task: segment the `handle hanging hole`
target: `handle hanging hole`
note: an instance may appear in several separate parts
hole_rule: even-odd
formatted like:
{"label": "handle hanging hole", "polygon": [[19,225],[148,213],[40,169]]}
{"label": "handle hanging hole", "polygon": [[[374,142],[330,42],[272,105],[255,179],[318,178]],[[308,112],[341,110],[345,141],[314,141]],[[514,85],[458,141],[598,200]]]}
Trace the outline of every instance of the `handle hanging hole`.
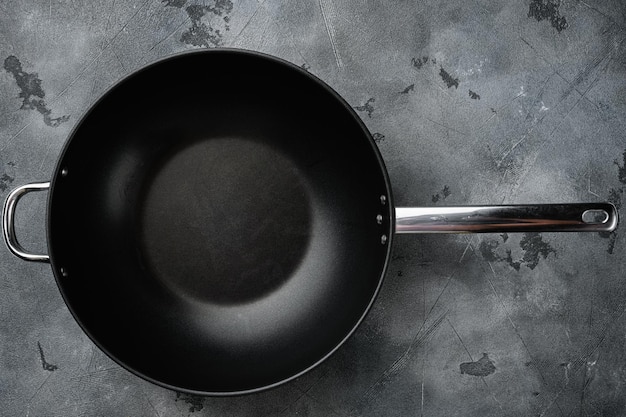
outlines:
{"label": "handle hanging hole", "polygon": [[603,224],[607,222],[610,216],[605,210],[597,209],[590,209],[592,210],[587,210],[583,213],[581,217],[583,222],[589,224]]}

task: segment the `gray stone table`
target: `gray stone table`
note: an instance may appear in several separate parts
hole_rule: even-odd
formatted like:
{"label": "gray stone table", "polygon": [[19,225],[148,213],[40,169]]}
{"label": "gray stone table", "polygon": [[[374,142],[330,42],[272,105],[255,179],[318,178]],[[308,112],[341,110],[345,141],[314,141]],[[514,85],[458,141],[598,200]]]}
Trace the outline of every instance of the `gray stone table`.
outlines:
{"label": "gray stone table", "polygon": [[[142,0],[68,1],[3,0],[0,5],[0,190],[3,199],[13,186],[50,178],[56,160],[73,126],[97,97],[120,78],[163,56],[196,48],[238,47],[271,53],[302,66],[334,87],[357,111],[374,135],[389,170],[397,204],[430,206],[495,203],[611,201],[620,206],[626,187],[626,6],[622,0],[452,0],[448,1],[300,0]],[[61,299],[49,265],[24,262],[0,248],[0,414],[8,416],[242,416],[265,415],[338,416],[626,416],[626,242],[620,230],[607,235],[574,233],[397,236],[393,256],[379,299],[357,333],[327,362],[292,383],[258,394],[233,398],[201,398],[169,391],[139,379],[110,360],[83,334]],[[45,195],[28,195],[20,205],[17,229],[25,246],[45,253]]]}

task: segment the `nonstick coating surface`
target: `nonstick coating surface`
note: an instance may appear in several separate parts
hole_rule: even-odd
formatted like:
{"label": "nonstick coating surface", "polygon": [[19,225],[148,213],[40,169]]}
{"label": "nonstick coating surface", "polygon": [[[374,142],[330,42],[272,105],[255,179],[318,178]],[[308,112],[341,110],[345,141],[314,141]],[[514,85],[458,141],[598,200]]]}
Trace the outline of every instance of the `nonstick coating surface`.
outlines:
{"label": "nonstick coating surface", "polygon": [[380,286],[389,253],[393,227],[393,207],[387,175],[372,138],[350,107],[324,84],[296,66],[256,53],[228,50],[215,50],[178,55],[150,66],[125,79],[93,106],[73,133],[58,164],[51,188],[48,218],[50,256],[59,287],[74,317],[99,347],[126,368],[151,381],[182,391],[217,395],[249,392],[280,384],[313,367],[342,344],[364,317]]}

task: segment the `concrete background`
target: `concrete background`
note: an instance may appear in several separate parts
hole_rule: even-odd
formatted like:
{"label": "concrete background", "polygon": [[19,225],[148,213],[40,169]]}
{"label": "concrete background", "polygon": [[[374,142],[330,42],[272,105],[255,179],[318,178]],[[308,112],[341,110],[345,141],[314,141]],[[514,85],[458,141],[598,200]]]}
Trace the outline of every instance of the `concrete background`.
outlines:
{"label": "concrete background", "polygon": [[[279,0],[212,1],[182,0],[106,0],[102,2],[5,0],[0,3],[0,189],[2,199],[15,185],[50,179],[56,158],[81,114],[115,81],[157,58],[193,48],[238,47],[271,53],[302,66],[331,85],[354,106],[375,137],[390,172],[397,205],[451,205],[466,204],[597,201],[623,202],[626,181],[626,6],[622,0],[471,0],[467,1]],[[0,414],[10,416],[241,416],[264,415],[338,416],[518,416],[626,416],[626,250],[622,232],[609,233],[397,236],[392,261],[379,300],[355,336],[327,362],[296,381],[265,393],[235,398],[200,398],[168,391],[137,378],[108,359],[78,328],[58,293],[49,265],[28,263],[15,258],[2,246],[0,257]],[[27,196],[19,206],[18,232],[24,246],[45,253],[45,194]]]}

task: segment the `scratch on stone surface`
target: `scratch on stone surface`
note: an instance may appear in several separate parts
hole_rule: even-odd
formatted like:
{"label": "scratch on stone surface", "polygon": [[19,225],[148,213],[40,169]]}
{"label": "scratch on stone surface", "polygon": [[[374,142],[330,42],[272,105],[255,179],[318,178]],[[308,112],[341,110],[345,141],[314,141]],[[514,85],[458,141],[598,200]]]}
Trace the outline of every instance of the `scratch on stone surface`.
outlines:
{"label": "scratch on stone surface", "polygon": [[299,390],[299,395],[298,395],[292,400],[290,400],[288,404],[282,409],[277,414],[281,415],[286,413],[306,395],[306,391]]}
{"label": "scratch on stone surface", "polygon": [[391,366],[387,368],[372,386],[367,391],[365,395],[365,399],[369,399],[373,397],[374,393],[373,392],[378,386],[382,386],[394,375],[405,367],[410,356],[409,355],[412,350],[420,346],[432,336],[436,329],[440,326],[448,312],[446,311],[422,332],[423,327],[418,331],[409,347],[395,360]]}
{"label": "scratch on stone surface", "polygon": [[542,54],[538,51],[524,38],[522,36],[518,36],[520,40],[526,44],[532,51],[542,59],[552,68],[553,66],[552,62],[551,62]]}
{"label": "scratch on stone surface", "polygon": [[607,198],[609,202],[613,203],[616,207],[618,209],[620,209],[622,205],[622,197],[624,192],[624,188],[620,188],[616,189],[612,187]]}
{"label": "scratch on stone surface", "polygon": [[[107,15],[106,23],[104,29],[104,34],[105,38],[108,33],[110,26],[111,18],[115,9],[114,9],[116,1],[117,0],[112,0],[111,5],[111,6]],[[105,45],[104,40],[103,38],[101,45],[100,44],[101,50]]]}
{"label": "scratch on stone surface", "polygon": [[535,126],[533,124],[522,136],[522,137],[505,152],[501,155],[499,162],[497,163],[497,167],[500,168],[505,159],[520,145],[528,138],[530,133],[531,133]]}
{"label": "scratch on stone surface", "polygon": [[[588,321],[588,326],[591,330],[593,327],[594,322],[593,324],[594,305],[593,300],[590,296],[589,311],[588,318],[587,323]],[[592,280],[591,287],[595,289],[595,276],[592,276]]]}
{"label": "scratch on stone surface", "polygon": [[[535,128],[537,124],[543,121],[543,118],[537,119],[532,122],[531,125],[522,136],[520,140],[515,143],[511,148],[501,155],[500,160],[497,164],[497,167],[500,168],[505,159],[520,145],[526,140]],[[541,97],[551,77],[551,75],[544,80],[537,94],[534,99],[536,101]],[[516,97],[511,101],[513,101],[519,97],[525,97],[526,94],[522,85],[520,91]],[[530,110],[525,117],[529,118],[530,114]]]}
{"label": "scratch on stone surface", "polygon": [[[522,85],[520,93],[518,93],[503,105],[498,108],[497,110],[492,108],[491,111],[490,117],[481,124],[478,129],[480,131],[500,112],[508,107],[519,98],[526,96]],[[544,81],[544,88],[550,77],[550,76],[548,76]]]}
{"label": "scratch on stone surface", "polygon": [[[489,385],[485,379],[484,377],[480,377],[483,383],[491,395],[491,396],[498,406],[503,413],[504,415],[504,408],[501,402],[496,396],[494,391]],[[530,414],[529,412],[528,415]]]}
{"label": "scratch on stone surface", "polygon": [[570,381],[569,374],[569,370],[571,366],[571,363],[567,362],[565,362],[560,364],[560,366],[563,368],[564,374],[565,385],[569,385],[569,379]]}
{"label": "scratch on stone surface", "polygon": [[[550,133],[549,137],[551,138],[554,134],[560,127],[563,122],[568,118],[571,113],[579,104],[582,100],[586,98],[587,93],[596,85],[600,78],[600,73],[589,85],[587,89],[582,93],[579,92],[581,95],[571,108],[567,112],[560,120],[558,123],[555,123],[555,126]],[[557,104],[558,105],[567,97],[565,94]]]}
{"label": "scratch on stone surface", "polygon": [[515,194],[520,185],[521,185],[534,166],[540,154],[539,150],[533,150],[529,155],[527,159],[522,168],[524,169],[520,169],[521,173],[518,177],[514,185],[510,189],[507,195],[503,200],[503,202],[510,196]]}
{"label": "scratch on stone surface", "polygon": [[157,417],[161,417],[160,413],[157,411],[154,405],[148,396],[145,392],[142,392],[148,403],[154,412]]}
{"label": "scratch on stone surface", "polygon": [[[562,80],[569,85],[570,81],[558,71],[555,71],[554,74],[556,75]],[[597,108],[598,108],[598,105],[585,96],[584,99],[586,101],[590,104]],[[575,91],[578,93],[582,95],[583,93],[577,88],[575,88],[571,91]],[[563,100],[560,99],[556,106],[558,106]]]}
{"label": "scratch on stone surface", "polygon": [[[424,415],[424,392],[425,370],[425,365],[427,357],[428,349],[425,349],[422,357],[421,378],[421,408],[420,406],[421,413],[421,417],[425,416]],[[423,326],[425,325],[427,317],[426,310],[426,287],[424,284],[421,286],[422,290],[422,314],[424,318],[422,325]]]}
{"label": "scratch on stone surface", "polygon": [[571,338],[569,330],[569,324],[567,328],[565,328],[565,333],[569,343],[572,344]]}
{"label": "scratch on stone surface", "polygon": [[186,16],[186,17],[181,23],[176,26],[174,30],[173,30],[167,35],[160,40],[151,47],[150,46],[149,51],[151,51],[157,47],[159,45],[168,39],[173,35],[185,24],[191,20],[191,16]]}
{"label": "scratch on stone surface", "polygon": [[[300,57],[303,63],[301,66],[305,71],[309,72],[311,66],[307,60],[304,56],[301,49],[296,43],[291,23],[288,19],[283,19],[276,23],[279,31],[286,29],[288,33],[289,42]],[[252,17],[256,14],[259,8],[257,7],[254,12]],[[263,3],[259,3],[259,6],[263,6]],[[247,26],[249,22],[252,18],[245,24]]]}
{"label": "scratch on stone surface", "polygon": [[422,79],[429,85],[427,86],[431,87],[434,91],[435,89],[438,94],[442,94],[449,99],[454,101],[457,100],[457,97],[451,93],[447,87],[438,81],[434,79],[431,77],[426,77]]}
{"label": "scratch on stone surface", "polygon": [[[233,43],[236,43],[241,35],[249,25],[256,15],[261,8],[262,7],[262,3],[257,3],[257,5],[254,12],[253,13],[243,26],[242,28],[235,37]],[[293,40],[292,38],[292,42],[293,44]],[[291,29],[290,32],[291,34]]]}
{"label": "scratch on stone surface", "polygon": [[332,24],[331,19],[335,17],[334,6],[331,0],[318,0],[322,16],[329,39],[333,54],[338,68],[342,70],[344,67],[343,63],[337,49],[336,43],[334,26]]}
{"label": "scratch on stone surface", "polygon": [[[536,363],[534,359],[527,344],[521,334],[517,326],[512,319],[509,311],[504,302],[501,298],[496,290],[492,280],[489,276],[489,274],[484,274],[487,280],[497,301],[500,305],[512,328],[514,332],[520,341],[529,358],[530,358],[532,363]],[[492,275],[494,278],[498,278],[491,262],[487,261]],[[539,368],[536,369],[544,385],[547,383],[545,378],[543,374]]]}
{"label": "scratch on stone surface", "polygon": [[449,285],[449,284],[456,273],[456,270],[453,272],[447,277],[446,282],[433,304],[429,310],[427,316],[426,314],[425,321],[426,321],[431,314],[434,309],[439,301],[441,297],[444,293]]}
{"label": "scratch on stone surface", "polygon": [[[589,358],[596,353],[597,349],[606,336],[606,332],[607,330],[606,325],[601,334],[600,340],[592,347],[590,351],[584,352],[578,357],[573,361],[566,364],[567,369],[572,369],[577,372],[580,369],[584,369],[586,364],[588,364]],[[563,385],[565,387],[567,386],[569,381],[569,376]]]}
{"label": "scratch on stone surface", "polygon": [[305,393],[307,393],[318,383],[323,379],[324,375],[321,373],[314,378],[308,378],[313,380],[308,385],[295,387],[298,391]]}
{"label": "scratch on stone surface", "polygon": [[497,112],[496,110],[492,108],[492,112],[488,118],[478,127],[478,131],[480,132],[492,119],[494,119],[497,114]]}
{"label": "scratch on stone surface", "polygon": [[[614,24],[624,30],[624,26],[618,23],[609,15],[608,15],[600,10],[590,5],[584,1],[580,0],[578,1],[591,10],[592,10],[598,13],[610,21]],[[622,14],[625,19],[626,17],[626,10],[622,10]]]}
{"label": "scratch on stone surface", "polygon": [[[344,22],[365,37],[363,38],[369,37],[368,33],[353,21],[341,15],[337,15],[336,17]],[[376,38],[371,38],[370,42],[374,43],[381,48],[388,49],[390,45],[384,45]],[[391,49],[398,54],[401,54],[397,49],[393,48]]]}
{"label": "scratch on stone surface", "polygon": [[455,132],[461,135],[466,136],[467,136],[467,134],[452,127],[446,125],[442,123],[436,121],[428,117],[426,117],[424,118],[435,124],[444,128]]}
{"label": "scratch on stone surface", "polygon": [[605,44],[596,55],[593,60],[586,64],[571,81],[568,81],[564,78],[568,83],[568,87],[561,95],[561,101],[574,91],[591,73],[595,69],[608,57],[610,57],[621,45],[625,38],[615,44],[607,41]]}
{"label": "scratch on stone surface", "polygon": [[[602,344],[612,327],[617,325],[626,311],[626,307],[624,307],[619,314],[612,315],[611,319],[607,321],[603,329],[600,333],[600,338],[595,344],[589,344],[583,349],[583,353],[575,360],[571,362],[571,368],[574,375],[586,364],[590,357],[596,353]],[[569,390],[569,387],[564,384],[562,384],[561,388],[538,416],[545,416],[549,409],[555,404],[560,408],[557,401],[563,393]]]}
{"label": "scratch on stone surface", "polygon": [[[470,248],[473,250],[472,242],[473,236],[466,240],[467,242],[467,244],[465,248],[457,262],[460,263],[461,263],[465,256],[467,252]],[[476,237],[479,239],[480,239],[480,237]]]}
{"label": "scratch on stone surface", "polygon": [[469,350],[465,344],[457,331],[448,318],[445,319],[459,340],[461,344],[465,350],[469,357],[472,362],[473,360],[473,358]]}
{"label": "scratch on stone surface", "polygon": [[135,12],[131,17],[129,17],[122,26],[93,59],[83,67],[81,71],[76,75],[64,89],[60,91],[56,97],[57,99],[65,94],[83,75],[87,70],[92,65],[97,62],[104,53],[112,44],[117,38],[126,28],[128,25],[140,12],[151,0],[146,0]]}
{"label": "scratch on stone surface", "polygon": [[316,398],[309,394],[308,389],[305,393],[305,397],[306,397],[317,403],[322,405],[328,409],[331,413],[332,415],[342,417],[350,417],[348,416],[342,412],[340,412],[336,409],[326,402],[321,401],[317,398]]}
{"label": "scratch on stone surface", "polygon": [[33,401],[41,391],[44,386],[48,381],[53,374],[51,373],[50,373],[35,391],[26,404],[27,415],[29,413],[30,405],[31,405]]}
{"label": "scratch on stone surface", "polygon": [[116,49],[112,49],[112,53],[116,59],[122,69],[123,72],[126,73],[126,69],[124,65],[122,60],[121,60],[119,56],[115,50]]}
{"label": "scratch on stone surface", "polygon": [[73,376],[67,379],[71,381],[77,380],[81,382],[86,378],[89,380],[92,380],[96,378],[102,378],[106,373],[114,371],[119,371],[123,369],[119,366],[115,365],[108,368],[103,369],[99,369],[92,371],[86,372],[82,374]]}
{"label": "scratch on stone surface", "polygon": [[598,198],[601,197],[598,194],[592,191],[591,190],[591,174],[588,178],[588,185],[587,189],[588,193]]}
{"label": "scratch on stone surface", "polygon": [[90,348],[90,358],[88,364],[86,368],[88,370],[92,368],[92,364],[94,359],[95,353],[94,348],[92,345]]}
{"label": "scratch on stone surface", "polygon": [[421,399],[420,412],[420,416],[424,417],[424,367],[422,367],[422,373],[421,392]]}
{"label": "scratch on stone surface", "polygon": [[584,410],[585,397],[585,393],[589,385],[593,379],[593,376],[587,376],[588,370],[587,366],[586,368],[585,366],[584,371],[583,379],[582,381],[583,385],[581,391],[580,401],[581,413],[582,415],[582,410]]}
{"label": "scratch on stone surface", "polygon": [[[618,236],[618,229],[611,232],[598,232],[599,236],[608,240],[607,254],[608,253],[613,255],[614,251]],[[624,192],[624,188],[611,188],[608,196],[607,201],[615,205],[618,210],[621,208],[622,202],[622,196]]]}
{"label": "scratch on stone surface", "polygon": [[[306,398],[309,400],[321,405],[328,410],[326,411],[331,413],[325,415],[330,415],[342,417],[349,417],[344,414],[339,412],[331,406],[326,402],[321,401],[317,398],[314,397],[307,392],[310,390],[298,390],[301,394],[294,399],[290,404],[278,412],[278,415],[282,415],[287,413],[292,407],[298,403],[301,399]],[[300,415],[297,412],[296,415]]]}
{"label": "scratch on stone surface", "polygon": [[614,163],[618,168],[618,179],[622,184],[626,185],[626,148],[622,154],[622,163],[620,166],[620,162],[616,159]]}
{"label": "scratch on stone surface", "polygon": [[42,174],[44,174],[43,169],[44,169],[44,165],[47,159],[53,144],[52,142],[48,142],[46,145],[46,148],[44,153],[41,159],[41,162],[39,166],[39,172]]}
{"label": "scratch on stone surface", "polygon": [[406,367],[409,361],[411,352],[422,345],[430,339],[430,338],[443,322],[449,311],[450,310],[446,310],[426,328],[424,323],[422,325],[414,337],[412,341],[402,354],[396,359],[366,391],[360,403],[364,403],[369,401],[374,398],[375,392],[379,387],[383,387],[393,376]]}

